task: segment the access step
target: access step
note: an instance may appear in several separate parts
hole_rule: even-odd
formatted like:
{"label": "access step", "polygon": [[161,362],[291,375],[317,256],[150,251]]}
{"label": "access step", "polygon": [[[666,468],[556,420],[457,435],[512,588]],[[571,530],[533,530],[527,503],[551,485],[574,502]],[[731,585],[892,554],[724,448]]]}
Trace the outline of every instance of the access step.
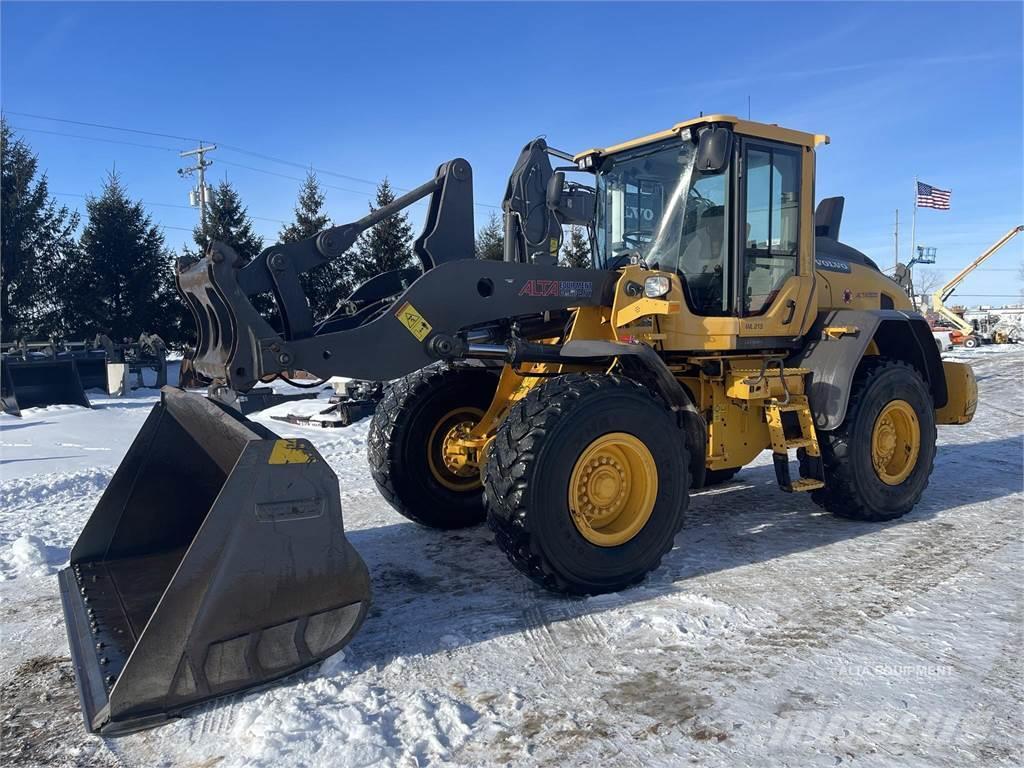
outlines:
{"label": "access step", "polygon": [[[805,395],[790,395],[782,400],[775,398],[766,400],[765,409],[773,453],[773,459],[777,481],[781,489],[787,492],[807,492],[825,487],[824,474],[819,445],[808,400]],[[791,480],[789,450],[805,450],[805,465],[811,476]],[[798,434],[793,434],[793,426],[790,422],[790,432],[788,436],[782,413],[796,413]]]}

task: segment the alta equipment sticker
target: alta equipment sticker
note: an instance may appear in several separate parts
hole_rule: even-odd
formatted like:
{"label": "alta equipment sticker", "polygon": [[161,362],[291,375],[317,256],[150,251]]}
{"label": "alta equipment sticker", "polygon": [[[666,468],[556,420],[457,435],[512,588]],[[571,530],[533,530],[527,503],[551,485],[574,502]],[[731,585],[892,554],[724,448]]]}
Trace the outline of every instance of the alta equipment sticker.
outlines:
{"label": "alta equipment sticker", "polygon": [[395,313],[397,318],[409,331],[418,341],[423,341],[431,331],[432,327],[412,304],[405,301]]}
{"label": "alta equipment sticker", "polygon": [[591,298],[593,294],[593,281],[580,281],[537,279],[529,279],[523,283],[518,293],[519,296],[576,298]]}

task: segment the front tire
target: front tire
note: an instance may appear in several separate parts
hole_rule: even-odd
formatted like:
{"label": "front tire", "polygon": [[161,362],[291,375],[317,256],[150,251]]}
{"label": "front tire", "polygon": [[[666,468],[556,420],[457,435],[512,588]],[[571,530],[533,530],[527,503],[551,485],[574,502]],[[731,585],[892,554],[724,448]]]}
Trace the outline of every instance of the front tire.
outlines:
{"label": "front tire", "polygon": [[671,410],[637,383],[618,376],[578,373],[555,377],[538,386],[513,407],[499,429],[490,449],[484,483],[489,522],[498,544],[515,567],[546,589],[572,594],[593,594],[620,590],[642,580],[671,548],[688,502],[689,470],[685,436]]}
{"label": "front tire", "polygon": [[489,407],[497,386],[497,377],[483,369],[434,364],[388,384],[371,420],[367,441],[368,457],[372,476],[382,496],[403,516],[425,526],[441,529],[457,529],[482,523],[486,516],[479,471],[456,473],[445,464],[442,448],[447,434],[459,424],[475,424]]}
{"label": "front tire", "polygon": [[812,492],[812,497],[821,507],[838,516],[865,521],[885,521],[899,518],[911,511],[925,490],[933,467],[937,438],[933,402],[928,387],[918,372],[906,363],[891,360],[877,359],[863,362],[856,376],[845,419],[837,430],[818,433],[825,475],[826,487]]}

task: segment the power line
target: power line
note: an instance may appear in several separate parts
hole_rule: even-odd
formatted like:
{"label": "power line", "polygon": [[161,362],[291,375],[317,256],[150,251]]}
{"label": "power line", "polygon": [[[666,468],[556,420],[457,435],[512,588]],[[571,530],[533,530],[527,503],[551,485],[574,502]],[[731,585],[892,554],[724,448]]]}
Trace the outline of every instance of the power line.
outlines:
{"label": "power line", "polygon": [[[197,142],[201,139],[195,138],[99,123],[6,110],[8,114],[31,118],[110,130],[120,131],[190,142]],[[376,186],[377,182],[325,169],[315,168],[310,164],[299,163],[246,149],[239,146],[218,142],[222,148],[267,160],[295,167],[312,169],[318,173]]]}
{"label": "power line", "polygon": [[[222,148],[251,156],[294,167],[311,170],[317,173],[375,186],[378,182],[315,167],[310,164],[305,164],[279,158],[261,153],[248,150],[232,145],[221,143]],[[403,188],[394,187],[402,191],[409,191]]]}
{"label": "power line", "polygon": [[[11,125],[11,130],[33,132],[79,139],[159,150],[177,153],[180,151],[173,148],[114,139],[103,138],[36,128],[27,128]],[[221,159],[219,163],[290,180],[302,182],[302,178],[269,170]],[[369,195],[369,190],[356,190],[320,182],[323,187],[354,194]],[[78,196],[74,193],[65,193],[71,196]],[[192,206],[180,206],[190,208]]]}
{"label": "power line", "polygon": [[127,141],[118,139],[112,139],[82,135],[36,128],[28,128],[15,126],[11,125],[10,128],[15,131],[30,132],[95,141],[151,149],[161,150],[171,152],[177,152],[178,150],[173,148]]}
{"label": "power line", "polygon": [[[231,161],[221,159],[218,161],[222,164],[231,166],[290,180],[302,182],[305,179],[278,172],[246,165]],[[365,195],[370,193],[365,190],[355,190],[329,184],[323,182],[319,182],[321,186],[328,188],[354,194]]]}
{"label": "power line", "polygon": [[86,121],[75,120],[15,111],[9,110],[3,110],[8,114],[31,118],[91,127],[132,133],[157,137],[173,139],[188,142],[196,142],[201,140],[194,137],[188,137],[137,129],[116,126]]}
{"label": "power line", "polygon": [[[217,161],[222,164],[264,174],[295,181],[304,182],[303,178],[265,169],[226,160],[222,158]],[[370,193],[365,190],[356,190],[335,185],[324,182],[318,179],[318,184],[327,189],[331,189],[354,194],[365,195]],[[474,203],[474,206],[497,209],[501,207],[483,203]],[[400,190],[398,186],[393,189]]]}
{"label": "power line", "polygon": [[[218,142],[221,148],[293,167],[310,170],[318,174],[330,176],[375,186],[377,182],[317,167],[310,164],[299,163],[243,148],[235,145]],[[176,135],[77,120],[66,119],[7,110],[7,114],[71,124],[186,141],[198,141],[200,140]],[[53,135],[167,151],[178,152],[178,149],[134,142],[81,135],[36,128],[22,128],[11,126],[14,130],[35,132]],[[238,167],[300,181],[304,180],[302,179],[235,163]],[[355,194],[371,194],[367,191],[354,190],[327,184],[321,184],[326,188],[330,188]],[[474,206],[498,210],[500,206],[490,204],[474,202]],[[392,185],[395,190],[406,192],[408,188]],[[229,161],[219,160],[228,165]]]}
{"label": "power line", "polygon": [[[139,202],[146,206],[152,206],[156,208],[182,208],[188,211],[193,210],[193,206],[188,206],[177,203],[152,203],[143,198]],[[84,195],[81,193],[49,193],[60,198],[78,198],[87,199],[97,197],[94,195]],[[287,224],[288,222],[283,219],[275,219],[268,216],[255,216],[249,213],[249,218],[259,221],[269,221],[275,224]]]}

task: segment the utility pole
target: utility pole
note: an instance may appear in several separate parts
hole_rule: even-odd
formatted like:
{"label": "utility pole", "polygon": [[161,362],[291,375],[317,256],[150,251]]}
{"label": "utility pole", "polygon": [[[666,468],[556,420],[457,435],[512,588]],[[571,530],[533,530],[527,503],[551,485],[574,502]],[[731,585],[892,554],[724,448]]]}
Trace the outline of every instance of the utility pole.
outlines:
{"label": "utility pole", "polygon": [[894,265],[899,265],[899,211],[897,207],[895,214],[894,243]]}
{"label": "utility pole", "polygon": [[205,146],[201,140],[198,148],[180,153],[181,158],[197,156],[197,161],[194,166],[178,169],[178,174],[183,177],[191,176],[193,172],[198,172],[199,185],[198,190],[198,205],[200,213],[200,232],[205,230],[207,194],[207,188],[205,182],[205,169],[212,165],[212,161],[206,160],[205,154],[216,149],[216,145]]}

